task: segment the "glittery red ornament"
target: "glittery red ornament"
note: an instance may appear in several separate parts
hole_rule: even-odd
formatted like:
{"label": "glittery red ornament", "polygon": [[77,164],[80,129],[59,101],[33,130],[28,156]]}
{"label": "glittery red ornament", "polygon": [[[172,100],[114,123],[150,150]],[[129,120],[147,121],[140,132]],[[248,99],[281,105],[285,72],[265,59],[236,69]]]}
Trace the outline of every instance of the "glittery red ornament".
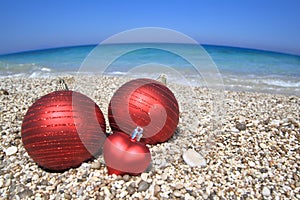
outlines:
{"label": "glittery red ornament", "polygon": [[131,138],[130,136],[122,132],[115,132],[107,138],[104,144],[103,149],[103,153],[107,168],[109,174],[113,174],[120,175],[126,174],[137,175],[145,171],[149,165],[151,161],[151,155],[149,150],[147,146],[143,143]]}
{"label": "glittery red ornament", "polygon": [[84,161],[92,158],[95,154],[100,153],[106,137],[105,132],[105,120],[101,111],[94,101],[80,93],[72,91],[55,91],[40,98],[29,108],[23,120],[22,127],[22,141],[26,150],[32,159],[39,165],[44,168],[55,171],[62,171],[70,168],[79,166]]}
{"label": "glittery red ornament", "polygon": [[110,102],[108,112],[110,125],[113,131],[121,131],[130,134],[133,129],[138,126],[142,127],[144,130],[142,141],[149,144],[155,144],[164,142],[171,138],[174,133],[179,121],[179,110],[178,103],[174,95],[166,86],[159,82],[151,79],[137,79],[128,82],[121,86],[114,94]]}

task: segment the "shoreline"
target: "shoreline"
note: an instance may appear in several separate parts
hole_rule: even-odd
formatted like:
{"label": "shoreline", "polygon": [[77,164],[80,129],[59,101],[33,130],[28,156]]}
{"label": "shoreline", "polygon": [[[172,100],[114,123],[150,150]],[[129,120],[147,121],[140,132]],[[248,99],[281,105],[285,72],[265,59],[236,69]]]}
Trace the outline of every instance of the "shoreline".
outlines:
{"label": "shoreline", "polygon": [[[274,199],[278,197],[293,198],[300,198],[300,179],[299,175],[300,165],[299,147],[300,143],[300,97],[277,94],[250,92],[224,91],[224,98],[218,100],[214,94],[221,95],[218,91],[200,87],[192,88],[173,84],[167,85],[174,93],[180,106],[180,117],[178,130],[169,141],[161,144],[149,146],[152,156],[152,167],[140,176],[109,176],[101,156],[95,159],[84,163],[77,168],[71,169],[61,173],[49,173],[38,167],[28,155],[22,144],[21,137],[21,126],[23,117],[28,109],[36,99],[55,90],[57,85],[58,77],[41,78],[1,78],[1,89],[7,90],[8,94],[0,94],[1,104],[1,117],[0,121],[1,143],[0,155],[2,159],[0,179],[0,192],[2,198],[18,198],[22,199],[31,197],[49,199],[61,198],[70,199],[87,198],[102,199],[106,197],[110,199],[138,199],[142,198],[155,199],[178,199],[219,198],[223,197],[228,199],[241,198],[257,198]],[[130,78],[103,76],[87,76],[78,78],[73,76],[62,76],[70,88],[89,82],[91,92],[87,91],[89,97],[95,101],[102,111],[107,121],[107,110],[109,101],[116,89]],[[204,156],[208,165],[202,167],[190,167],[182,158],[182,153],[189,148],[193,148]],[[223,106],[221,110],[221,121],[215,126],[215,119],[212,104],[221,102]],[[4,150],[12,146],[17,147],[17,152],[8,156]]]}
{"label": "shoreline", "polygon": [[[8,78],[11,79],[49,79],[68,78],[72,77],[73,79],[77,77],[80,79],[80,77],[111,77],[111,78],[115,77],[128,80],[135,79],[141,77],[157,79],[156,78],[155,74],[145,76],[147,75],[129,74],[124,73],[108,74],[103,75],[101,74],[92,74],[88,73],[78,74],[75,72],[67,72],[65,73],[58,73],[39,75],[38,74],[33,76],[32,75],[18,75],[0,76],[0,80]],[[283,87],[277,86],[276,85],[277,89],[271,87],[262,89],[255,85],[256,89],[248,85],[233,85],[229,83],[227,79],[225,84],[225,79],[223,79],[223,84],[220,89],[220,86],[216,86],[215,88],[230,92],[240,92],[264,94],[276,95],[291,96],[300,97],[300,91],[295,91],[298,87]],[[173,79],[171,84],[194,88],[197,87],[203,88],[207,88],[207,86],[199,85],[193,85],[193,79],[190,79],[191,83],[175,82]],[[226,78],[230,79],[229,77]]]}

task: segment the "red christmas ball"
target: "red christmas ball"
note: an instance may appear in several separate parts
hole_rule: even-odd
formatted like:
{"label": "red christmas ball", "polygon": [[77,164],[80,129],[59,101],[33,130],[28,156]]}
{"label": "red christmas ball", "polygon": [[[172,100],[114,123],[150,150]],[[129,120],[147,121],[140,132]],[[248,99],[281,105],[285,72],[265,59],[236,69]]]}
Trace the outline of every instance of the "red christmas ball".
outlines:
{"label": "red christmas ball", "polygon": [[137,79],[128,82],[121,86],[114,94],[110,102],[108,112],[110,125],[113,131],[121,131],[130,135],[133,129],[138,126],[142,127],[144,130],[142,141],[149,144],[155,144],[164,142],[171,138],[174,133],[179,121],[179,110],[178,103],[174,95],[166,86],[159,82],[151,79]]}
{"label": "red christmas ball", "polygon": [[106,137],[105,132],[105,120],[103,115],[96,103],[86,96],[80,93],[72,91],[55,91],[44,96],[37,100],[28,110],[23,120],[21,133],[24,146],[30,156],[37,164],[46,169],[56,171],[62,171],[70,168],[79,166],[82,162],[92,158],[96,154],[101,152]]}
{"label": "red christmas ball", "polygon": [[122,132],[115,132],[107,138],[104,144],[103,148],[103,152],[104,158],[109,174],[113,174],[120,175],[126,174],[137,175],[145,171],[149,165],[151,161],[151,156],[150,152],[148,148],[144,143],[136,141],[135,139],[131,139],[130,136]]}

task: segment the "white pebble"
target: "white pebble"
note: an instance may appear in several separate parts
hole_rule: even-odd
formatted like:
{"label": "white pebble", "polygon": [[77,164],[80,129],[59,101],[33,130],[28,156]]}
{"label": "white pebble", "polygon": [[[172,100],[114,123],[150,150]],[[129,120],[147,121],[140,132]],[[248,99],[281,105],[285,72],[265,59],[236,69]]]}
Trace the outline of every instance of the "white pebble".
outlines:
{"label": "white pebble", "polygon": [[123,190],[120,194],[119,196],[120,198],[124,198],[128,193],[127,191]]}
{"label": "white pebble", "polygon": [[39,175],[38,174],[34,174],[32,178],[33,181],[37,181],[39,179]]}
{"label": "white pebble", "polygon": [[195,149],[190,149],[186,151],[183,154],[183,158],[186,163],[190,166],[193,167],[206,167],[207,164],[205,158],[194,150]]}
{"label": "white pebble", "polygon": [[271,193],[268,187],[264,187],[262,191],[263,196],[270,196]]}
{"label": "white pebble", "polygon": [[179,190],[183,188],[185,186],[181,183],[177,183],[175,186],[176,189]]}
{"label": "white pebble", "polygon": [[271,120],[270,126],[273,127],[279,127],[280,125],[280,121],[278,120],[273,120],[272,122]]}
{"label": "white pebble", "polygon": [[100,169],[101,165],[100,162],[94,162],[91,164],[91,168],[94,169]]}
{"label": "white pebble", "polygon": [[184,195],[184,199],[187,200],[194,200],[195,199],[192,195],[191,197],[189,193],[187,193]]}
{"label": "white pebble", "polygon": [[157,185],[163,185],[165,182],[163,180],[159,180],[155,183],[157,183]]}
{"label": "white pebble", "polygon": [[141,178],[143,181],[147,181],[148,175],[147,173],[143,173],[141,174]]}
{"label": "white pebble", "polygon": [[269,147],[264,143],[260,143],[259,146],[263,149],[265,149]]}
{"label": "white pebble", "polygon": [[102,189],[105,195],[105,196],[110,197],[111,196],[110,189],[109,191],[108,187],[103,187]]}
{"label": "white pebble", "polygon": [[174,196],[177,197],[181,197],[182,196],[181,192],[180,192],[177,190],[176,189],[173,193]]}
{"label": "white pebble", "polygon": [[12,146],[8,148],[7,148],[5,152],[7,156],[13,155],[14,154],[18,151],[17,147],[13,146]]}
{"label": "white pebble", "polygon": [[161,179],[164,181],[167,180],[168,176],[168,175],[164,173],[164,174],[161,175]]}
{"label": "white pebble", "polygon": [[120,182],[115,182],[115,184],[113,184],[114,187],[118,189],[121,189],[122,187],[122,183]]}
{"label": "white pebble", "polygon": [[82,163],[82,165],[81,166],[85,168],[90,168],[91,164],[87,163]]}
{"label": "white pebble", "polygon": [[248,164],[250,167],[255,167],[256,164],[252,161],[249,161]]}
{"label": "white pebble", "polygon": [[240,132],[237,128],[233,127],[231,130],[231,132],[235,133],[239,133]]}
{"label": "white pebble", "polygon": [[89,192],[93,190],[93,187],[91,186],[87,186],[86,189],[87,192]]}
{"label": "white pebble", "polygon": [[81,187],[76,193],[77,196],[81,196],[83,192],[83,188]]}

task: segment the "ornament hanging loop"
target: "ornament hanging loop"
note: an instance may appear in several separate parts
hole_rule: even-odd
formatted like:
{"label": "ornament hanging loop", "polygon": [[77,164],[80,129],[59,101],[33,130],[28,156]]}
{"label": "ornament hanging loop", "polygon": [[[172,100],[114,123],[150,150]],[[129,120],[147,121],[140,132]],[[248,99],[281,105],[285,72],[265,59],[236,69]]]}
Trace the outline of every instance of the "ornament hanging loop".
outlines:
{"label": "ornament hanging loop", "polygon": [[160,74],[158,78],[156,80],[164,84],[165,85],[167,85],[167,75],[165,74]]}
{"label": "ornament hanging loop", "polygon": [[56,90],[56,91],[65,90],[63,91],[68,91],[69,89],[64,79],[60,78],[59,79],[57,83]]}
{"label": "ornament hanging loop", "polygon": [[143,131],[143,128],[139,126],[137,126],[134,130],[131,136],[132,141],[133,140],[140,141],[141,137],[142,139],[143,133],[142,135]]}

